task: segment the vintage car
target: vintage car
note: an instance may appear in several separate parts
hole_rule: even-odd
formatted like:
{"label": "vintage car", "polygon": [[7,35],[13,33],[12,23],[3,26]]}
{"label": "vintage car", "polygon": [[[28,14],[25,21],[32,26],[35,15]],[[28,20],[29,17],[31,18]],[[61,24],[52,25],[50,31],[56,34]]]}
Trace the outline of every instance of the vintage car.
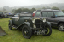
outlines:
{"label": "vintage car", "polygon": [[[25,38],[29,39],[33,34],[37,35],[50,36],[52,34],[52,30],[50,22],[48,22],[46,18],[38,17],[32,17],[32,14],[28,13],[30,14],[25,14],[21,13],[17,16],[19,17],[13,17],[9,20],[9,24],[7,25],[9,25],[9,29],[12,30],[12,28],[18,29],[23,31],[22,32],[22,33],[24,37]],[[41,15],[41,14],[40,13],[40,15]]]}

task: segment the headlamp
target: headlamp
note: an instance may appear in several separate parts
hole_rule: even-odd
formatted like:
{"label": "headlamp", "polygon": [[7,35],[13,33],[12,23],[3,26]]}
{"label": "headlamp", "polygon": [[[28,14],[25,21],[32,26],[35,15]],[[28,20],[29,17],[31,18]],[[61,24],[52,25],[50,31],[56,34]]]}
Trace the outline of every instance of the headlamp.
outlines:
{"label": "headlamp", "polygon": [[46,18],[43,18],[43,22],[45,23],[46,22]]}
{"label": "headlamp", "polygon": [[34,19],[33,17],[32,22],[35,23],[35,18]]}

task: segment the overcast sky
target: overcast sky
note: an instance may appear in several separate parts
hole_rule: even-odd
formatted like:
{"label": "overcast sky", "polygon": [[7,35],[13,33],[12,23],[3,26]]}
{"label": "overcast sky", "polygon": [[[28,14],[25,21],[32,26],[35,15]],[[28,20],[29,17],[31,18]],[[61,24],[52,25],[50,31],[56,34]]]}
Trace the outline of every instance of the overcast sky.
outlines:
{"label": "overcast sky", "polygon": [[0,7],[7,6],[13,7],[14,6],[27,6],[38,5],[45,4],[58,3],[64,3],[64,0],[0,0]]}

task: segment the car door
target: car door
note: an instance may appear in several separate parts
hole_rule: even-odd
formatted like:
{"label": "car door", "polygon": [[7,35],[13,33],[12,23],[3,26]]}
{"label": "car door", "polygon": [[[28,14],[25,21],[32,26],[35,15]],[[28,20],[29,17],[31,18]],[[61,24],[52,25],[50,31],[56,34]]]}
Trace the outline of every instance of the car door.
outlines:
{"label": "car door", "polygon": [[13,19],[13,23],[16,25],[18,25],[19,17],[12,17]]}
{"label": "car door", "polygon": [[47,18],[50,23],[56,25],[58,21],[54,18],[52,16],[54,15],[53,12],[47,12]]}
{"label": "car door", "polygon": [[22,16],[20,16],[18,23],[18,25],[20,25],[24,23],[24,17]]}

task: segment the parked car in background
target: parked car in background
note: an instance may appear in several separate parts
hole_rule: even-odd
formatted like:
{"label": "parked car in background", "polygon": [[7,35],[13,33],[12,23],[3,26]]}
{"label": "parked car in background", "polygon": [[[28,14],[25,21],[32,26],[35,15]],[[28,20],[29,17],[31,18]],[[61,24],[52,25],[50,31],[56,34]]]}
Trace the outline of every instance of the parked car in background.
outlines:
{"label": "parked car in background", "polygon": [[14,14],[10,13],[12,14],[8,13],[7,16],[9,18],[14,17]]}
{"label": "parked car in background", "polygon": [[4,16],[3,12],[0,12],[0,18],[5,18],[5,14]]}
{"label": "parked car in background", "polygon": [[[14,17],[18,17],[18,15],[21,13],[16,13],[14,16]],[[23,14],[30,14],[27,12],[21,12],[22,15]]]}
{"label": "parked car in background", "polygon": [[19,13],[17,13],[13,16],[15,17],[18,17]]}
{"label": "parked car in background", "polygon": [[41,9],[42,10],[38,10],[36,11],[34,16],[38,17],[42,16],[40,17],[45,17],[46,18],[48,22],[50,22],[52,27],[56,28],[56,27],[60,30],[64,30],[64,13],[62,11],[58,10],[46,9],[45,10]]}

